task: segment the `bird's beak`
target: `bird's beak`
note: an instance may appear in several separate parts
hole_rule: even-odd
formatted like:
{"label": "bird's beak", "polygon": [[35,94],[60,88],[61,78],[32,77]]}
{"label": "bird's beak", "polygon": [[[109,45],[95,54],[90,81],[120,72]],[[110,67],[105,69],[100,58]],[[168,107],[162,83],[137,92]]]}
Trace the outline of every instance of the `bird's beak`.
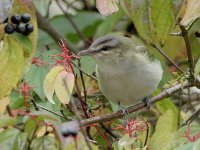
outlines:
{"label": "bird's beak", "polygon": [[81,51],[76,55],[81,56],[90,55],[92,53],[90,49],[86,49],[86,50]]}

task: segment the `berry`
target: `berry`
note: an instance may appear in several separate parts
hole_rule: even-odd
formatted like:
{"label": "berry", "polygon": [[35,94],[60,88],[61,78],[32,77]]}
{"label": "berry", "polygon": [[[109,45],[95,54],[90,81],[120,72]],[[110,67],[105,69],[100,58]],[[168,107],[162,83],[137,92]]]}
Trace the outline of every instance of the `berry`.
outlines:
{"label": "berry", "polygon": [[16,26],[16,31],[19,33],[24,33],[26,29],[26,25],[22,23],[20,23],[20,24]]}
{"label": "berry", "polygon": [[31,17],[30,14],[26,13],[25,13],[21,16],[21,20],[24,24],[25,23],[29,22]]}
{"label": "berry", "polygon": [[14,26],[11,24],[7,24],[5,27],[5,32],[8,34],[12,34],[15,30]]}
{"label": "berry", "polygon": [[16,14],[12,16],[11,19],[12,23],[17,24],[19,24],[21,21],[21,16],[18,14]]}
{"label": "berry", "polygon": [[4,19],[3,23],[7,23],[8,21],[8,17]]}
{"label": "berry", "polygon": [[26,24],[26,29],[24,33],[22,34],[27,35],[28,35],[35,30],[34,29],[34,28],[32,24]]}

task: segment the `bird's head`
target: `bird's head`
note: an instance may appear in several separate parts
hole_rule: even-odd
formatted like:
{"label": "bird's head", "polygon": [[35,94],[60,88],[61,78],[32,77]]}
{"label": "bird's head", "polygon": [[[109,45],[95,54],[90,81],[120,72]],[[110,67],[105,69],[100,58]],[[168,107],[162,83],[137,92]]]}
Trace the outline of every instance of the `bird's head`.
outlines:
{"label": "bird's head", "polygon": [[108,35],[99,38],[94,41],[89,48],[78,53],[78,55],[82,56],[87,55],[89,55],[95,58],[95,59],[99,59],[103,60],[104,59],[116,59],[122,57],[128,53],[130,52],[128,51],[132,51],[135,49],[133,48],[135,44],[134,44],[132,39],[127,37],[116,35]]}

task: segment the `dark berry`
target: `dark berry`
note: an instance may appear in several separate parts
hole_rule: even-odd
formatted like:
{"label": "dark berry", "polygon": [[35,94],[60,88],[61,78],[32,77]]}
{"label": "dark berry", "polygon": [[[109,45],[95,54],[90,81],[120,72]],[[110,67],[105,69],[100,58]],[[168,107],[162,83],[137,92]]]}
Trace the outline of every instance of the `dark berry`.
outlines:
{"label": "dark berry", "polygon": [[21,21],[21,16],[18,14],[16,14],[12,16],[11,19],[12,23],[17,24],[19,24]]}
{"label": "dark berry", "polygon": [[25,13],[21,16],[21,20],[24,24],[25,23],[29,22],[31,17],[30,14],[26,13]]}
{"label": "dark berry", "polygon": [[195,32],[195,36],[198,37],[200,37],[200,32]]}
{"label": "dark berry", "polygon": [[20,23],[20,24],[16,26],[16,31],[19,33],[24,33],[26,29],[26,24]]}
{"label": "dark berry", "polygon": [[28,35],[35,30],[34,29],[34,28],[32,24],[26,24],[26,29],[24,33],[22,34],[27,35]]}
{"label": "dark berry", "polygon": [[15,30],[14,26],[11,24],[7,24],[5,27],[5,32],[8,34],[12,34]]}
{"label": "dark berry", "polygon": [[65,137],[69,137],[70,136],[75,137],[79,134],[78,133],[77,131],[68,131],[70,130],[64,132],[61,134]]}
{"label": "dark berry", "polygon": [[8,17],[4,19],[3,23],[7,23],[8,21]]}

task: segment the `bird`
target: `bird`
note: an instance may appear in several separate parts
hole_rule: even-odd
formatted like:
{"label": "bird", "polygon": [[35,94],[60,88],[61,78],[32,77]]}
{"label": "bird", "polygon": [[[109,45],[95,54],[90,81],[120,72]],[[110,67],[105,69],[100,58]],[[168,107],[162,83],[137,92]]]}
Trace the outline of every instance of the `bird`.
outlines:
{"label": "bird", "polygon": [[131,106],[143,100],[147,103],[145,104],[150,106],[148,97],[152,94],[157,87],[159,83],[162,78],[163,70],[160,61],[154,58],[149,52],[147,47],[142,40],[135,36],[130,37],[126,37],[122,35],[105,35],[95,40],[88,49],[79,52],[77,55],[82,56],[90,56],[94,58],[96,62],[96,73],[100,90],[107,99],[112,102],[118,104],[123,107]]}

